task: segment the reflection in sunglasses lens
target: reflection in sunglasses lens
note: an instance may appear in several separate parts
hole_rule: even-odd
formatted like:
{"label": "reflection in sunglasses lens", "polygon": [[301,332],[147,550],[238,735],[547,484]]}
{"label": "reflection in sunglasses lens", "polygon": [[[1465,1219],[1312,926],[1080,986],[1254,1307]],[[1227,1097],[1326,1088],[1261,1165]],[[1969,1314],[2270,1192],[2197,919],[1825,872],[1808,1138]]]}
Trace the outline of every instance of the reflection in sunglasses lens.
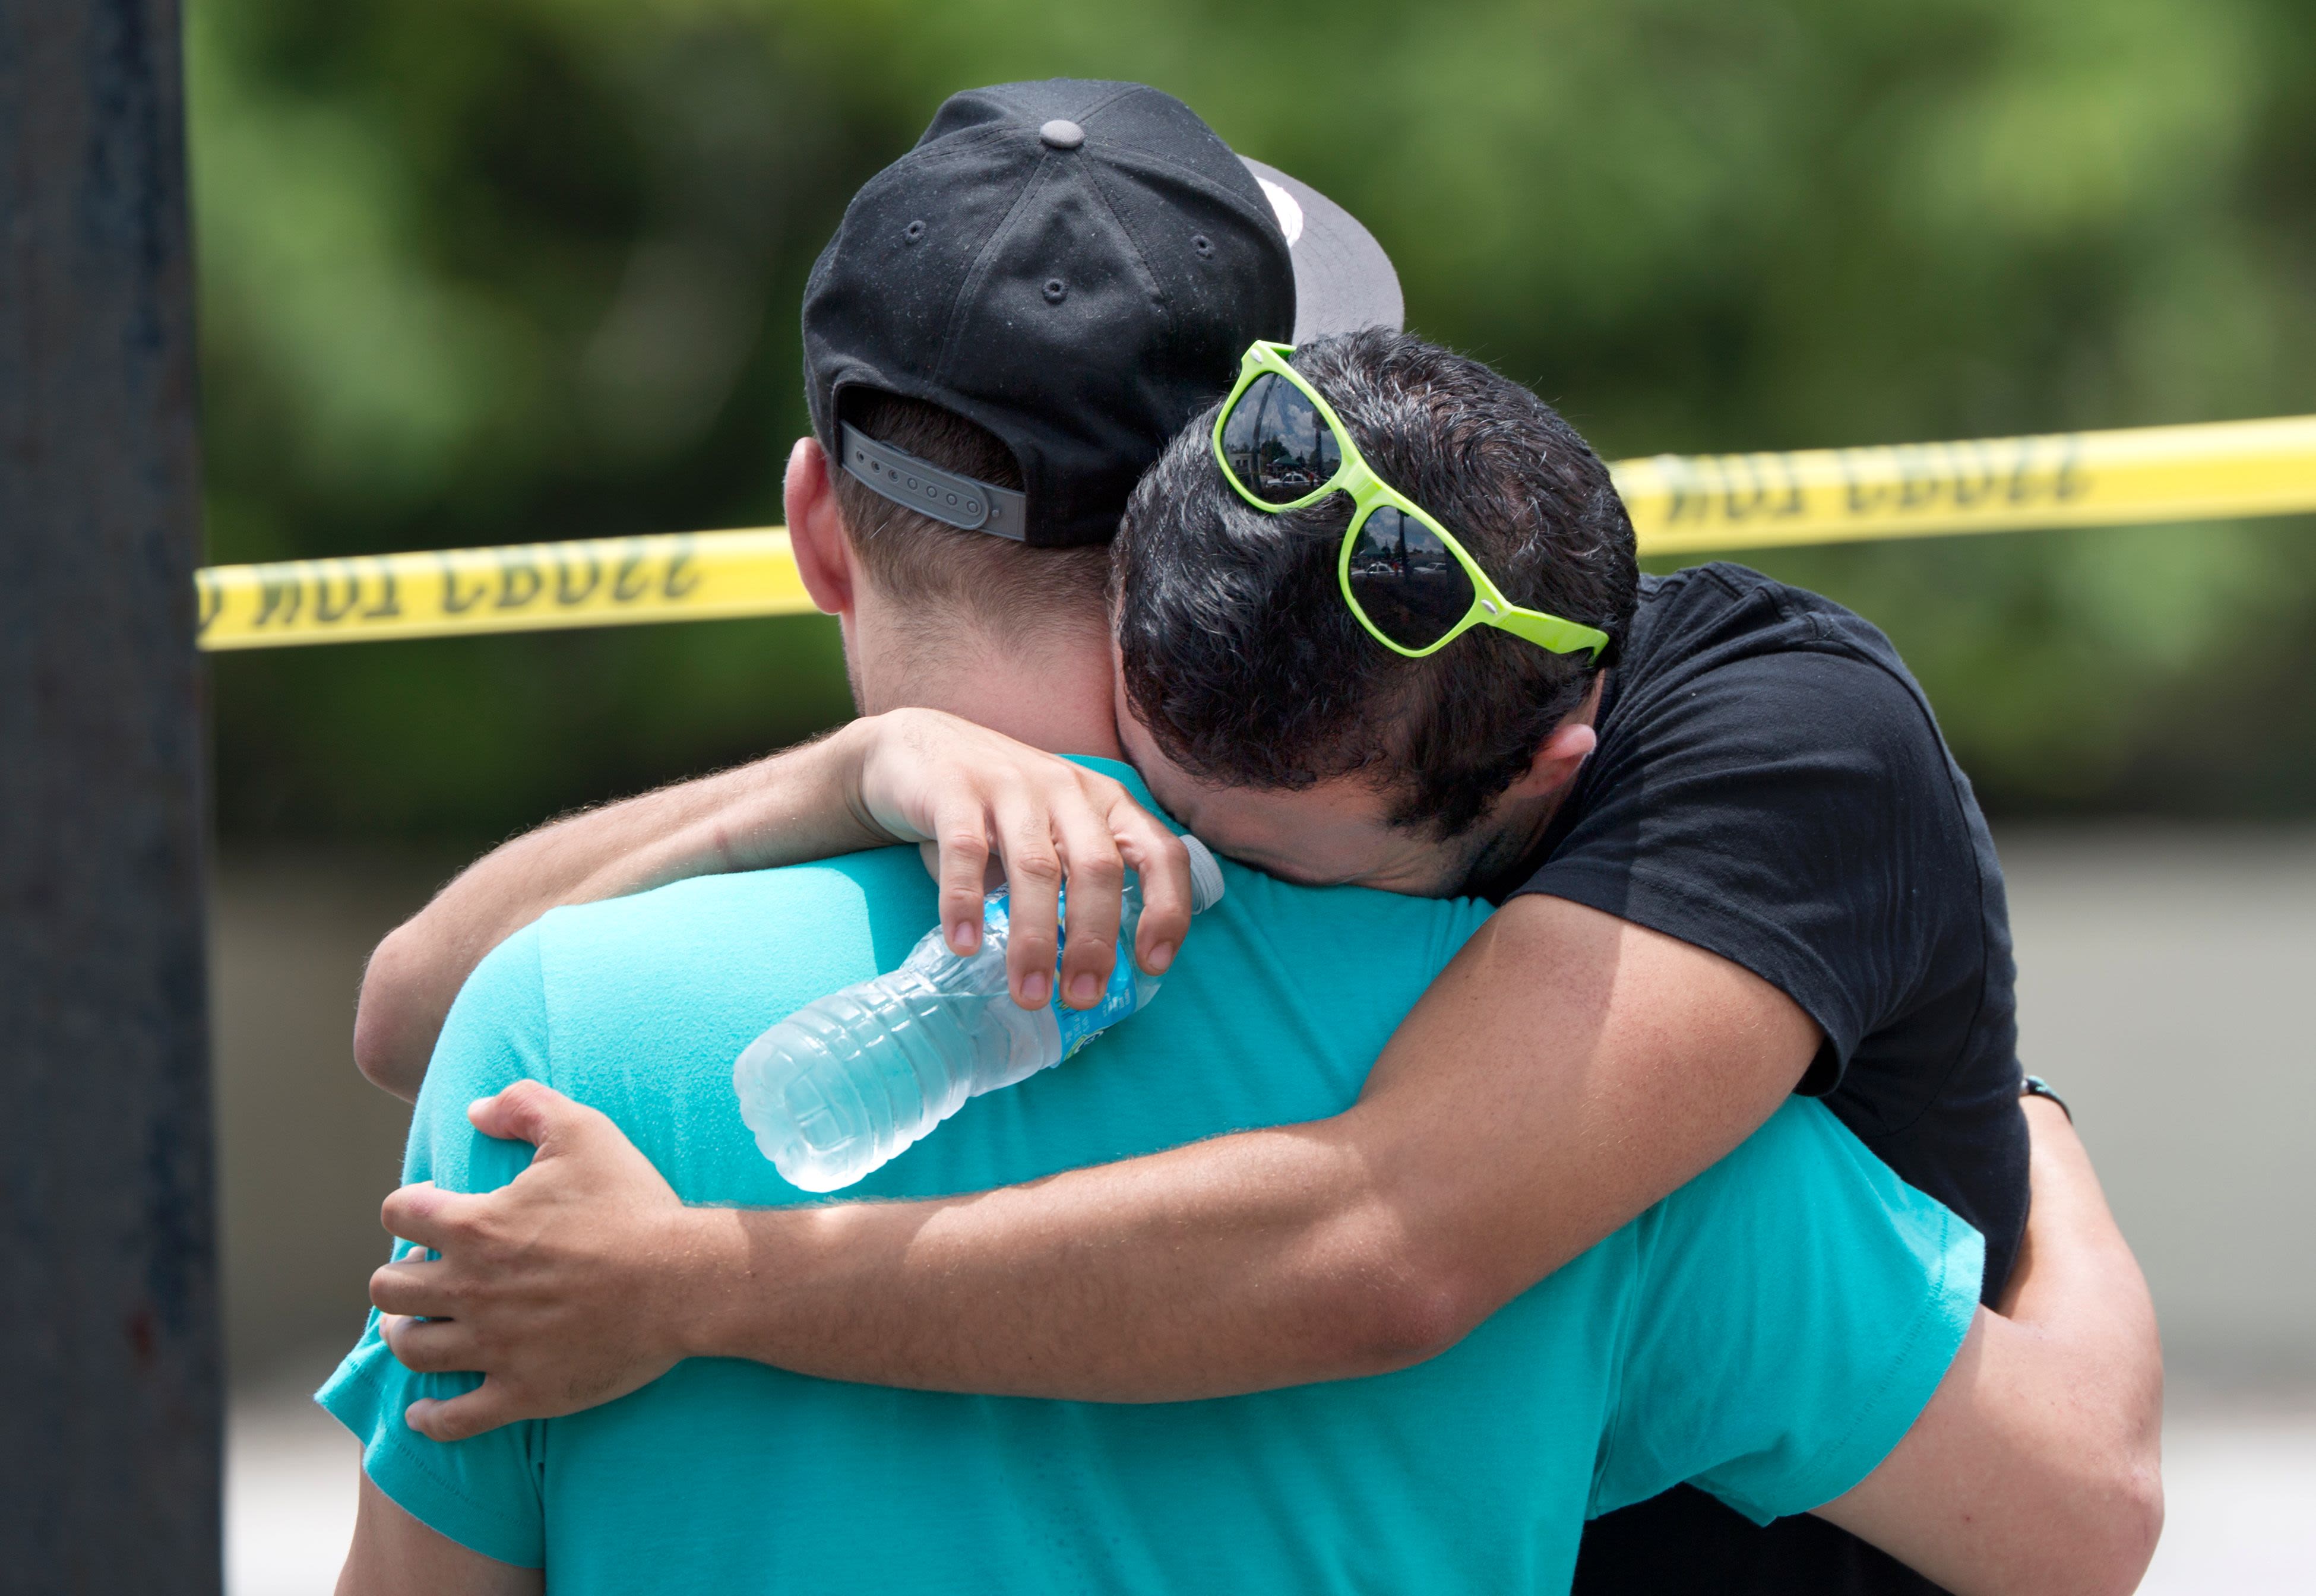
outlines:
{"label": "reflection in sunglasses lens", "polygon": [[1264,374],[1248,387],[1225,418],[1222,434],[1223,453],[1231,471],[1246,491],[1268,504],[1287,504],[1313,494],[1341,470],[1341,454],[1332,429],[1305,396],[1291,383],[1273,374]]}
{"label": "reflection in sunglasses lens", "polygon": [[1423,649],[1443,638],[1470,611],[1476,594],[1466,574],[1445,544],[1421,522],[1386,504],[1378,508],[1358,527],[1349,558],[1349,584],[1352,598],[1371,625],[1404,648]]}

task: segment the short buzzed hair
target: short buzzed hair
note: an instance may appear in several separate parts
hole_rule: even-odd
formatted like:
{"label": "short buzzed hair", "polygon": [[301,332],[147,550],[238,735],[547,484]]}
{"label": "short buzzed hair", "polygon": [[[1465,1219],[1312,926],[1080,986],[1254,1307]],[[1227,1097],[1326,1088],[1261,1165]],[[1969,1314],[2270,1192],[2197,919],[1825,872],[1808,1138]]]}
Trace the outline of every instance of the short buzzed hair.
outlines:
{"label": "short buzzed hair", "polygon": [[[947,524],[881,495],[831,461],[838,504],[854,548],[871,577],[895,599],[950,611],[960,608],[993,632],[1016,636],[1106,624],[1110,554],[1105,546],[1047,549]],[[868,436],[949,471],[1019,492],[1024,478],[1009,449],[993,433],[961,415],[920,399],[856,388],[842,393],[842,418]]]}
{"label": "short buzzed hair", "polygon": [[[1389,797],[1392,822],[1449,839],[1470,830],[1529,766],[1541,743],[1585,700],[1607,659],[1551,653],[1496,629],[1475,628],[1429,658],[1405,659],[1361,629],[1341,594],[1337,566],[1351,501],[1340,492],[1291,513],[1254,510],[1225,482],[1211,450],[1212,407],[1175,438],[1134,493],[1117,546],[1118,627],[1127,697],[1162,750],[1195,776],[1224,786],[1291,789],[1354,775]],[[1633,529],[1605,466],[1571,425],[1535,394],[1481,364],[1403,334],[1377,328],[1301,347],[1293,364],[1330,402],[1377,474],[1443,521],[1511,601],[1599,629],[1620,643],[1634,617],[1639,586]]]}

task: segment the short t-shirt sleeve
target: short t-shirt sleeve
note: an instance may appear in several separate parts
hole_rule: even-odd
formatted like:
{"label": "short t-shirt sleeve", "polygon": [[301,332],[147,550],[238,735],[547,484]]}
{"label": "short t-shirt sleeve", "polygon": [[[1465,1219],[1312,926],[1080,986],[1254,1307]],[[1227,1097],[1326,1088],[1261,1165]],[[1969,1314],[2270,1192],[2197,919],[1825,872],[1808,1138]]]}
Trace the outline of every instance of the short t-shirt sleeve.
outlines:
{"label": "short t-shirt sleeve", "polygon": [[1759,1523],[1811,1510],[1848,1491],[1875,1468],[1911,1426],[1945,1376],[1974,1318],[1984,1257],[1979,1233],[1938,1203],[1902,1182],[1820,1103],[1793,1099],[1738,1150],[1636,1221],[1639,1254],[1616,1405],[1599,1452],[1591,1509],[1594,1517],[1688,1482]]}
{"label": "short t-shirt sleeve", "polygon": [[1935,725],[1910,686],[1876,663],[1838,649],[1790,648],[1739,657],[1664,682],[1639,682],[1581,779],[1570,829],[1520,891],[1566,898],[1701,947],[1746,967],[1784,991],[1819,1024],[1829,1044],[1804,1090],[1831,1091],[1862,1038],[1903,1002],[1936,961],[1941,938],[1961,937],[1976,958],[1978,893],[1951,891],[1951,860],[1971,859],[1967,825]]}
{"label": "short t-shirt sleeve", "polygon": [[[474,1374],[416,1375],[397,1361],[379,1333],[379,1315],[373,1310],[361,1339],[317,1395],[317,1401],[362,1441],[364,1472],[389,1498],[434,1530],[485,1556],[521,1566],[544,1566],[543,1500],[539,1480],[541,1427],[536,1423],[517,1423],[451,1446],[431,1441],[404,1423],[405,1409],[420,1397],[447,1398],[473,1389],[480,1381]],[[480,1193],[505,1185],[527,1166],[534,1151],[528,1144],[485,1137],[466,1120],[467,1106],[524,1077],[548,1080],[548,1028],[538,926],[512,936],[482,961],[462,989],[445,1023],[414,1110],[403,1173],[406,1183],[432,1180],[445,1190]],[[404,1257],[417,1250],[396,1240],[392,1255]]]}

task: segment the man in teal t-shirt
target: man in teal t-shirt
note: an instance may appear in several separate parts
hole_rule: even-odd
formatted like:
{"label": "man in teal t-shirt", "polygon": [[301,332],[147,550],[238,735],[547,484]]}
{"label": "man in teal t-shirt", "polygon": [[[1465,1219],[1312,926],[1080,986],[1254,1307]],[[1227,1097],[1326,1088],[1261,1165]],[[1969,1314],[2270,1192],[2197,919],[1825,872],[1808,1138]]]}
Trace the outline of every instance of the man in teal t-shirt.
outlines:
{"label": "man in teal t-shirt", "polygon": [[[1691,1480],[1759,1520],[1810,1510],[1855,1486],[1914,1423],[1973,1320],[1982,1251],[1977,1233],[1893,1177],[1820,1105],[1793,1101],[1726,1162],[1504,1309],[1451,1351],[1398,1374],[1205,1403],[1128,1406],[963,1396],[829,1383],[734,1360],[692,1360],[618,1403],[443,1447],[403,1424],[408,1403],[471,1388],[472,1377],[411,1375],[370,1329],[322,1395],[365,1443],[369,1479],[432,1529],[499,1564],[550,1569],[557,1592],[1395,1590],[1497,1592],[1563,1590],[1585,1518]],[[935,889],[913,851],[895,850],[818,865],[706,878],[551,914],[497,948],[462,992],[428,1073],[405,1175],[473,1192],[512,1180],[532,1149],[474,1132],[466,1105],[528,1077],[607,1112],[690,1202],[764,1206],[802,1200],[757,1150],[736,1110],[731,1062],[764,1027],[827,992],[895,967],[935,918]],[[1348,1107],[1393,1027],[1488,911],[1485,904],[1296,887],[1227,864],[1227,887],[1146,1010],[1060,1067],[982,1099],[847,1196],[913,1196],[989,1188],[1252,1126],[1321,1118]]]}

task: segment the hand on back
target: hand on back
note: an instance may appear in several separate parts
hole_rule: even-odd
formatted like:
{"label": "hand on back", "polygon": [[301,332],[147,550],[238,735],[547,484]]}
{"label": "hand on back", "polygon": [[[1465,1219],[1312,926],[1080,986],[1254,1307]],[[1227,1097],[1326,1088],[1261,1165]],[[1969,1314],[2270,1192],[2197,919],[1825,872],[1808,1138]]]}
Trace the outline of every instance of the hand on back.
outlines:
{"label": "hand on back", "polygon": [[406,1254],[374,1271],[370,1288],[384,1338],[400,1362],[418,1372],[476,1371],[486,1377],[477,1388],[450,1399],[414,1402],[405,1417],[411,1428],[438,1441],[456,1441],[514,1421],[559,1416],[612,1400],[655,1380],[691,1351],[682,1336],[691,1306],[683,1284],[719,1238],[718,1210],[687,1208],[649,1161],[607,1117],[532,1080],[471,1103],[468,1119],[483,1135],[531,1142],[538,1153],[510,1186],[485,1195],[453,1192],[427,1182],[402,1187],[387,1199],[380,1218],[389,1234],[440,1255]]}

